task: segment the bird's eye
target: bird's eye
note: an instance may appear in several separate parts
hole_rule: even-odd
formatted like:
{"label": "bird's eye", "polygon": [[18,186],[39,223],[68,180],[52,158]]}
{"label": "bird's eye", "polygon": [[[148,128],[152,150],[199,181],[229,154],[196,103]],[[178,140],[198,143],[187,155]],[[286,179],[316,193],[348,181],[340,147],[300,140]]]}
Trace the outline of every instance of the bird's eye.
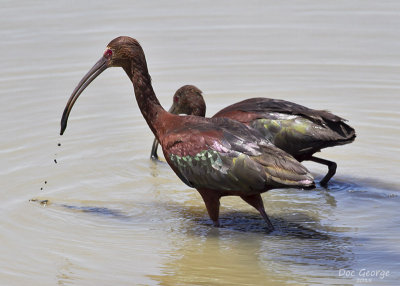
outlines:
{"label": "bird's eye", "polygon": [[103,55],[104,57],[109,58],[111,57],[113,53],[111,49],[106,49]]}
{"label": "bird's eye", "polygon": [[174,102],[177,103],[179,101],[179,97],[177,96],[174,97]]}

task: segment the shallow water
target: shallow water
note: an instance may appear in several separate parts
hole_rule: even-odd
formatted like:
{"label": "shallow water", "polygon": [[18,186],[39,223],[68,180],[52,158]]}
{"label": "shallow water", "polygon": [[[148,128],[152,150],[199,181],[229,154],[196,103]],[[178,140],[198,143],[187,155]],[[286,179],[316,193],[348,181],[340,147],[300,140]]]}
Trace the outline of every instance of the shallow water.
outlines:
{"label": "shallow water", "polygon": [[[399,148],[400,124],[400,3],[393,1],[337,1],[329,3],[319,1],[273,2],[244,1],[240,3],[204,1],[200,3],[172,1],[168,3],[117,1],[103,3],[3,1],[0,11],[2,68],[0,72],[0,165],[1,186],[0,225],[0,285],[333,285],[397,285],[400,275],[399,218],[398,214],[400,165]],[[75,85],[100,56],[107,43],[118,35],[128,35],[139,39],[145,51],[155,91],[165,107],[169,107],[173,92],[183,84],[194,84],[203,90],[208,109],[207,114],[212,115],[227,104],[249,97],[262,96],[286,99],[315,108],[327,109],[347,119],[359,135],[353,144],[324,150],[319,156],[338,162],[338,171],[328,188],[306,191],[287,189],[273,190],[263,195],[266,208],[277,230],[267,235],[262,220],[254,210],[234,197],[223,198],[221,212],[222,229],[213,228],[199,195],[179,181],[165,163],[155,163],[149,160],[152,137],[135,101],[131,84],[121,69],[108,69],[83,93],[73,110],[64,136],[59,136],[59,123],[64,106]],[[326,169],[313,163],[305,163],[319,181]]]}

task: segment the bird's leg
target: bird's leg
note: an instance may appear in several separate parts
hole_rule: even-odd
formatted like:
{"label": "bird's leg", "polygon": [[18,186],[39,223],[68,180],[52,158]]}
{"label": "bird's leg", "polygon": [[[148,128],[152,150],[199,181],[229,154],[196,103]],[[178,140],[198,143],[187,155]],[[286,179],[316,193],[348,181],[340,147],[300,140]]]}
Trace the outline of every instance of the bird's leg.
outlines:
{"label": "bird's leg", "polygon": [[156,160],[158,160],[157,148],[159,143],[157,139],[155,138],[153,142],[153,143],[151,151],[151,159]]}
{"label": "bird's leg", "polygon": [[219,227],[220,226],[219,222],[219,218],[220,198],[222,196],[215,191],[204,189],[198,189],[198,191],[202,197],[204,201],[209,215],[215,227]]}
{"label": "bird's leg", "polygon": [[241,196],[242,199],[249,204],[259,211],[261,215],[267,224],[268,228],[270,231],[274,230],[274,227],[268,217],[268,216],[265,211],[263,202],[262,198],[260,194],[256,194],[256,195],[245,196]]}
{"label": "bird's leg", "polygon": [[335,175],[337,167],[337,164],[334,162],[320,158],[314,157],[316,156],[311,156],[309,160],[318,163],[323,164],[327,166],[328,166],[328,172],[325,176],[320,182],[321,185],[325,187],[327,186],[327,184],[331,178]]}

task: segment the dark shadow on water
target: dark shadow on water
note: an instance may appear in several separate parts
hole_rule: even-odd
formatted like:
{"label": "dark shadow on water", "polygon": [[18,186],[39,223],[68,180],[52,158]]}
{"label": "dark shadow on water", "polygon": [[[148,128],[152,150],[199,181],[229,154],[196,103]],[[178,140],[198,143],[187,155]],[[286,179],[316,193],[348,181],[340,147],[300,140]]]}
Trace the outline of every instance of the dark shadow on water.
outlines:
{"label": "dark shadow on water", "polygon": [[[302,239],[310,239],[327,240],[330,238],[325,230],[317,230],[323,228],[311,218],[302,217],[306,224],[318,225],[317,229],[298,223],[280,218],[270,217],[271,221],[275,227],[275,231],[269,232],[263,219],[259,215],[250,212],[236,211],[232,211],[224,212],[220,218],[221,228],[215,228],[207,215],[205,210],[188,208],[179,204],[172,204],[158,203],[151,208],[155,210],[153,221],[157,221],[161,224],[177,224],[181,219],[187,222],[182,224],[180,231],[190,233],[196,236],[196,232],[203,233],[205,229],[218,231],[228,231],[244,233],[251,233],[272,236],[284,236]],[[30,202],[35,202],[43,206],[55,208],[60,208],[76,212],[86,213],[92,215],[126,221],[134,221],[135,217],[127,214],[120,210],[107,207],[89,206],[84,206],[60,203],[52,202],[48,200],[31,199]],[[171,217],[161,218],[164,213],[169,213]]]}
{"label": "dark shadow on water", "polygon": [[[163,202],[153,203],[145,208],[152,211],[146,211],[147,215],[137,218],[135,214],[127,213],[118,208],[112,208],[105,206],[69,204],[53,202],[45,199],[31,199],[30,202],[35,202],[43,206],[60,208],[83,213],[125,221],[147,220],[150,216],[153,222],[162,224],[175,223],[180,219],[186,220],[194,229],[206,227],[213,228],[211,221],[206,213],[205,208],[195,208],[172,202]],[[304,239],[329,239],[328,231],[313,218],[305,217],[302,214],[301,223],[294,221],[288,221],[281,217],[270,217],[271,221],[275,228],[274,232],[269,233],[261,216],[253,212],[233,211],[223,212],[220,217],[221,229],[230,231],[256,233],[274,236],[289,236]],[[398,200],[400,192],[395,189],[393,185],[377,180],[369,179],[356,179],[348,178],[332,179],[327,188],[318,186],[313,190],[303,190],[299,192],[306,192],[312,196],[318,196],[324,199],[322,203],[333,208],[336,207],[337,200],[343,200],[343,196],[350,198],[353,196],[376,199],[391,199]]]}
{"label": "dark shadow on water", "polygon": [[130,217],[122,212],[118,210],[111,209],[106,207],[86,206],[79,206],[64,204],[59,204],[60,207],[63,207],[72,210],[102,216],[110,217],[118,219],[129,219]]}
{"label": "dark shadow on water", "polygon": [[31,202],[34,202],[42,206],[47,207],[51,207],[67,209],[73,211],[87,213],[94,215],[99,216],[107,217],[120,220],[128,220],[132,217],[119,210],[106,207],[88,206],[83,206],[66,204],[53,202],[47,199],[34,199],[36,198],[28,200]]}
{"label": "dark shadow on water", "polygon": [[[223,216],[220,217],[220,223],[221,225],[219,229],[223,231],[228,231],[259,234],[270,236],[284,236],[302,239],[308,239],[329,240],[330,238],[326,231],[304,226],[303,224],[286,220],[282,218],[269,217],[275,229],[271,232],[267,229],[264,221],[260,216],[251,214],[244,212],[225,212]],[[210,219],[203,217],[193,221],[200,226],[204,226],[214,228]],[[317,224],[312,218],[305,219],[312,224]],[[320,225],[318,228],[322,228]]]}

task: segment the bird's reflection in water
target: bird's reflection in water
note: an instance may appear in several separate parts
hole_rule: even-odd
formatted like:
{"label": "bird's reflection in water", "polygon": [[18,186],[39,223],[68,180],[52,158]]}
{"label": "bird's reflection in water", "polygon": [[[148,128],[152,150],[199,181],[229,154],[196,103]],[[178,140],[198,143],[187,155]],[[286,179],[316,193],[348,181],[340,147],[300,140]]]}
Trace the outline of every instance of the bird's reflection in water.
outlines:
{"label": "bird's reflection in water", "polygon": [[[272,232],[267,231],[264,222],[260,220],[256,214],[251,214],[240,212],[236,212],[232,213],[226,213],[227,216],[221,217],[222,228],[220,229],[225,230],[247,233],[252,233],[263,234],[267,236],[276,236],[297,238],[302,239],[330,240],[330,236],[325,231],[321,231],[304,225],[300,223],[284,220],[286,219],[270,217],[272,222],[276,227],[276,230]],[[212,226],[211,222],[201,218],[197,223],[207,226]]]}
{"label": "bird's reflection in water", "polygon": [[[355,269],[360,251],[360,243],[367,241],[367,237],[360,237],[357,221],[347,219],[340,213],[349,208],[348,204],[354,205],[354,199],[362,199],[356,210],[377,202],[395,203],[400,197],[389,194],[395,194],[395,190],[389,188],[383,189],[374,186],[380,186],[380,182],[374,182],[369,185],[365,182],[352,179],[341,181],[333,179],[328,187],[304,191],[298,190],[273,190],[263,196],[266,206],[271,209],[271,220],[277,230],[267,233],[264,222],[255,211],[246,207],[238,208],[235,200],[222,201],[221,228],[213,227],[200,198],[194,190],[170,190],[158,185],[155,189],[162,194],[146,204],[138,204],[132,207],[139,209],[137,213],[131,213],[127,206],[119,205],[84,206],[72,204],[58,204],[62,209],[79,213],[132,222],[140,221],[161,231],[166,235],[161,239],[172,244],[169,250],[160,254],[163,259],[161,267],[162,274],[148,276],[161,285],[244,285],[280,285],[288,283],[299,284],[323,284],[327,282],[341,285],[355,282],[338,278],[338,269]],[[49,208],[53,202],[46,201]],[[163,170],[159,176],[164,177]],[[363,215],[371,216],[371,212]]]}
{"label": "bird's reflection in water", "polygon": [[[347,267],[353,263],[352,239],[343,235],[320,224],[312,218],[303,216],[301,223],[272,215],[271,219],[276,228],[274,232],[268,234],[263,220],[255,213],[239,211],[226,211],[221,214],[221,221],[222,227],[218,228],[213,227],[205,212],[198,207],[181,207],[181,220],[180,227],[173,229],[168,235],[175,237],[175,248],[169,253],[163,254],[165,258],[162,275],[152,275],[151,278],[157,281],[162,285],[185,285],[180,283],[185,280],[186,285],[196,284],[213,285],[281,285],[294,277],[298,277],[297,282],[307,283],[304,272],[311,268],[317,268],[311,276],[319,276],[322,282],[324,278],[332,277],[332,271]],[[310,223],[313,227],[308,227],[306,223]],[[188,219],[191,215],[192,221]]]}
{"label": "bird's reflection in water", "polygon": [[[159,203],[156,208],[160,212],[168,212],[170,216],[167,225],[172,224],[176,226],[169,229],[169,235],[175,242],[176,247],[169,253],[164,254],[165,260],[163,275],[154,275],[150,277],[162,285],[181,285],[184,280],[186,284],[223,285],[281,285],[291,281],[297,283],[323,283],[329,280],[341,285],[346,282],[336,276],[338,269],[349,268],[354,262],[354,240],[347,234],[352,231],[350,227],[336,227],[332,221],[338,204],[335,193],[326,188],[318,188],[314,190],[273,190],[263,196],[267,209],[271,209],[271,220],[277,230],[269,233],[264,222],[253,209],[236,208],[236,202],[223,200],[220,218],[222,227],[215,229],[200,201],[196,202],[197,194],[186,193],[184,203],[168,202]],[[314,273],[308,273],[312,268]]]}

